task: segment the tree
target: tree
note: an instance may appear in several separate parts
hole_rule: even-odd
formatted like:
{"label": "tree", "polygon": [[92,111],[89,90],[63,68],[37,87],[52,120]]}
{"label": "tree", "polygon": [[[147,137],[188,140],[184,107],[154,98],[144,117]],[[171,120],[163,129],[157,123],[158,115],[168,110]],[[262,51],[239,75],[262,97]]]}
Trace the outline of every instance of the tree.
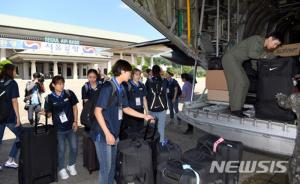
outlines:
{"label": "tree", "polygon": [[13,63],[9,60],[4,60],[0,62],[0,71],[1,71],[4,65],[8,64],[12,64]]}
{"label": "tree", "polygon": [[147,69],[149,69],[149,65],[146,64],[142,66],[142,72],[146,72]]}

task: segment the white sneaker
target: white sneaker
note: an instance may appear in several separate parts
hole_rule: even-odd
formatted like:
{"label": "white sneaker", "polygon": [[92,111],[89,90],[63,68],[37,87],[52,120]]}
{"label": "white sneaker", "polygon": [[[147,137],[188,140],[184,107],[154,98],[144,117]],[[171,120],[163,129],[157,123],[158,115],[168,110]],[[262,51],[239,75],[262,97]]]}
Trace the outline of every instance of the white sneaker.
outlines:
{"label": "white sneaker", "polygon": [[0,171],[4,170],[3,169],[3,168],[0,164]]}
{"label": "white sneaker", "polygon": [[67,169],[70,173],[70,175],[75,176],[77,175],[77,172],[75,168],[75,164],[71,166],[67,166]]}
{"label": "white sneaker", "polygon": [[9,160],[5,162],[4,166],[8,168],[16,168],[14,169],[18,168],[18,164],[13,160]]}
{"label": "white sneaker", "polygon": [[62,180],[65,180],[69,178],[69,176],[66,170],[67,169],[61,169],[59,172],[59,174]]}

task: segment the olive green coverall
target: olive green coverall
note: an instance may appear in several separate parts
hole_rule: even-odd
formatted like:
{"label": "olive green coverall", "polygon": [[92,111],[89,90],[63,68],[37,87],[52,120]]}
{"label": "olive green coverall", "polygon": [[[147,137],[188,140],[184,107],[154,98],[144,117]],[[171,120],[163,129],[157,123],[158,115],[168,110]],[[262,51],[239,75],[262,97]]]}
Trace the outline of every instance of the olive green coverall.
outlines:
{"label": "olive green coverall", "polygon": [[228,50],[222,58],[222,63],[225,75],[227,82],[229,93],[229,98],[231,111],[241,110],[245,102],[248,92],[250,84],[249,80],[245,71],[242,65],[244,61],[251,59],[258,59],[262,57],[263,53],[265,53],[264,48],[264,38],[260,36],[256,35],[248,38],[242,41],[236,45],[232,48]]}

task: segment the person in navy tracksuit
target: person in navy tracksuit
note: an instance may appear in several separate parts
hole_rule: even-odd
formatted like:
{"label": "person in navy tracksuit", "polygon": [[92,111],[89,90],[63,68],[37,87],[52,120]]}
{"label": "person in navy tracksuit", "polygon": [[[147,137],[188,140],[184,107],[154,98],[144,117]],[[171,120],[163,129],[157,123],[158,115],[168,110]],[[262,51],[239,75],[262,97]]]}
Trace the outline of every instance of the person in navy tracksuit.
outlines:
{"label": "person in navy tracksuit", "polygon": [[[78,111],[77,106],[78,100],[76,96],[73,91],[64,89],[65,79],[61,76],[55,76],[52,80],[50,87],[51,93],[46,97],[45,104],[45,112],[51,113],[52,119],[54,125],[57,129],[58,149],[58,169],[60,177],[64,180],[69,178],[67,171],[73,176],[78,175],[75,166],[77,157],[78,147],[77,128],[78,130]],[[69,145],[69,160],[67,166],[65,170],[65,142],[68,141]]]}
{"label": "person in navy tracksuit", "polygon": [[[127,83],[123,83],[126,93],[128,99],[128,103],[129,107],[130,107],[138,112],[148,114],[148,110],[147,99],[146,100],[147,93],[145,85],[140,81],[141,79],[141,70],[140,70],[136,68],[132,72],[132,79],[130,79]],[[125,114],[124,119],[122,125],[123,128],[132,128],[138,131],[138,130],[142,128],[144,124],[144,119],[142,118],[138,118],[126,115]]]}
{"label": "person in navy tracksuit", "polygon": [[[4,167],[16,168],[19,166],[18,165],[15,161],[18,151],[17,144],[19,140],[20,128],[21,124],[20,120],[19,107],[18,100],[19,94],[19,90],[17,82],[13,79],[16,77],[16,66],[12,64],[5,64],[0,75],[0,87],[4,89],[4,90],[1,94],[1,96],[7,94],[6,99],[5,98],[6,103],[4,108],[8,108],[8,112],[7,117],[0,122],[0,145],[2,144],[2,140],[4,135],[5,127],[9,128],[15,135],[16,139],[11,149],[9,155],[9,159],[5,162]],[[0,164],[0,169],[1,171],[2,167]],[[1,114],[1,110],[0,108],[0,112]]]}
{"label": "person in navy tracksuit", "polygon": [[114,180],[115,172],[116,161],[117,151],[117,144],[119,137],[121,125],[123,117],[123,113],[139,118],[143,118],[147,121],[153,119],[153,117],[136,111],[128,106],[128,101],[122,83],[126,82],[130,79],[132,68],[128,62],[124,60],[118,60],[112,69],[114,77],[109,81],[105,82],[101,90],[101,94],[100,94],[96,104],[95,113],[97,123],[95,127],[91,129],[91,137],[95,143],[97,154],[100,166],[99,176],[99,180],[100,184],[113,184]]}

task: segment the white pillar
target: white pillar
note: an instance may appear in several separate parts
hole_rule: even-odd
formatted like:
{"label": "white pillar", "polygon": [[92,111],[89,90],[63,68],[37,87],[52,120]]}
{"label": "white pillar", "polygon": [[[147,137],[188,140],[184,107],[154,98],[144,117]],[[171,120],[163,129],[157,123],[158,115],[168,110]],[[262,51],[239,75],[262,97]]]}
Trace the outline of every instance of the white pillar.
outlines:
{"label": "white pillar", "polygon": [[58,75],[58,65],[57,61],[54,61],[53,64],[53,74],[54,76]]}
{"label": "white pillar", "polygon": [[123,53],[121,51],[120,55],[120,59],[123,59]]}
{"label": "white pillar", "polygon": [[82,79],[83,77],[83,66],[85,65],[81,64],[79,66],[79,78]]}
{"label": "white pillar", "polygon": [[107,64],[107,73],[109,73],[111,71],[112,67],[112,61],[110,59]]}
{"label": "white pillar", "polygon": [[68,76],[67,75],[67,63],[63,63],[63,76],[66,80]]}
{"label": "white pillar", "polygon": [[134,65],[135,65],[135,58],[134,54],[131,54],[131,64]]}
{"label": "white pillar", "polygon": [[145,59],[144,56],[142,56],[141,61],[141,65],[142,67],[145,63]]}
{"label": "white pillar", "polygon": [[44,75],[49,75],[49,64],[50,63],[46,62],[44,64],[43,62],[43,67]]}
{"label": "white pillar", "polygon": [[73,79],[78,79],[77,67],[77,63],[75,61],[73,64]]}
{"label": "white pillar", "polygon": [[151,69],[153,67],[154,63],[154,56],[152,56],[151,59]]}
{"label": "white pillar", "polygon": [[31,78],[35,72],[36,74],[36,61],[32,60],[34,61],[31,61]]}
{"label": "white pillar", "polygon": [[5,48],[1,48],[0,53],[0,57],[1,55],[0,61],[5,60],[6,60],[6,49]]}
{"label": "white pillar", "polygon": [[24,62],[23,65],[23,78],[24,80],[28,80],[29,78],[29,64],[26,62]]}

